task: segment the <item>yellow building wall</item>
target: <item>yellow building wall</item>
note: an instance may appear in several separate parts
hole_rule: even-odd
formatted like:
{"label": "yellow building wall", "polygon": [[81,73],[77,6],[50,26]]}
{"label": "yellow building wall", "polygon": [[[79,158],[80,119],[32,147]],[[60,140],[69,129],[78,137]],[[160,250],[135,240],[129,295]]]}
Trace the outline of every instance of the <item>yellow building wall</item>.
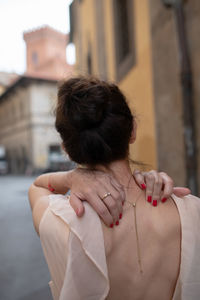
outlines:
{"label": "yellow building wall", "polygon": [[148,0],[134,0],[135,24],[135,33],[136,55],[136,65],[123,80],[120,84],[120,86],[130,100],[130,105],[133,111],[134,109],[138,117],[138,131],[136,144],[131,147],[131,151],[132,157],[151,164],[155,169],[157,166],[156,140],[154,106],[153,89],[153,79],[151,55],[151,44],[149,22]]}
{"label": "yellow building wall", "polygon": [[[76,72],[79,73],[84,74],[82,75],[87,74],[87,70],[86,59],[88,51],[89,45],[91,45],[92,57],[92,61],[94,74],[98,74],[97,52],[96,35],[95,26],[94,1],[92,0],[86,0],[81,2],[78,6],[79,10],[77,14],[79,18],[79,20],[75,21],[79,27],[80,35],[81,33],[81,38],[80,40],[79,35],[75,37],[75,43],[76,49],[80,49],[80,54],[77,50],[76,55],[76,61],[77,63],[76,68]],[[81,47],[78,45],[81,40]]]}
{"label": "yellow building wall", "polygon": [[[137,140],[130,148],[130,154],[131,158],[137,161],[141,161],[148,164],[153,168],[157,168],[156,138],[153,93],[152,68],[151,55],[151,43],[149,23],[149,13],[148,0],[133,0],[133,16],[134,36],[136,56],[136,63],[126,75],[118,84],[127,97],[130,106],[133,112],[136,113],[138,126],[137,133]],[[78,71],[85,74],[87,69],[85,64],[88,48],[88,44],[90,40],[92,53],[93,73],[94,75],[98,75],[98,67],[97,54],[100,49],[97,49],[95,13],[95,0],[83,0],[79,6],[81,14],[81,23],[82,49],[81,53],[77,53],[77,62],[83,61],[82,68]],[[112,0],[98,0],[100,1],[104,1],[104,13],[102,17],[102,21],[105,27],[105,42],[107,61],[107,73],[108,80],[116,81],[114,40],[113,23],[113,17]],[[79,42],[75,37],[75,45]]]}

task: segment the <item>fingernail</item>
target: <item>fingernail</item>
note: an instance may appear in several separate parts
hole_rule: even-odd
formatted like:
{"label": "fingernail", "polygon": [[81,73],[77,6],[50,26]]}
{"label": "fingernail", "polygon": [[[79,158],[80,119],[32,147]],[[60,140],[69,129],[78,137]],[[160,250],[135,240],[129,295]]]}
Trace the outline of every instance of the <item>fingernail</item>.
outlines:
{"label": "fingernail", "polygon": [[153,204],[152,202],[153,206],[155,206],[156,208],[157,204],[157,200],[153,200]]}
{"label": "fingernail", "polygon": [[164,203],[165,201],[166,203],[167,198],[163,198],[161,201]]}
{"label": "fingernail", "polygon": [[141,187],[144,191],[146,189],[146,185],[145,184],[141,184]]}
{"label": "fingernail", "polygon": [[113,228],[114,225],[112,224],[111,223],[110,228]]}
{"label": "fingernail", "polygon": [[56,191],[55,190],[51,185],[52,184],[48,184],[48,189],[52,192]]}
{"label": "fingernail", "polygon": [[120,220],[122,217],[122,213],[120,213],[119,218]]}
{"label": "fingernail", "polygon": [[150,204],[152,201],[152,196],[148,196],[147,199],[147,200]]}
{"label": "fingernail", "polygon": [[117,222],[114,224],[118,226],[119,225],[119,221],[115,221]]}

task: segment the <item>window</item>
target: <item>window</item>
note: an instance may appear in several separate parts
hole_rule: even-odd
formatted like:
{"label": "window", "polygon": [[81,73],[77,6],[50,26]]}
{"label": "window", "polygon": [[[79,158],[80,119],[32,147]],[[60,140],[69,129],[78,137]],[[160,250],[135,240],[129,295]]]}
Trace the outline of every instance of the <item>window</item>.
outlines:
{"label": "window", "polygon": [[107,63],[105,34],[105,26],[102,16],[104,16],[104,9],[105,11],[104,1],[95,0],[94,4],[95,10],[96,27],[97,45],[97,53],[98,65],[98,69],[99,77],[105,80],[107,79]]}
{"label": "window", "polygon": [[34,65],[37,65],[38,63],[38,56],[37,52],[33,52],[32,55],[32,61]]}
{"label": "window", "polygon": [[72,43],[73,42],[74,34],[75,17],[75,1],[73,1],[69,6],[69,13],[70,27],[69,42],[70,43]]}
{"label": "window", "polygon": [[13,103],[12,108],[12,119],[14,120],[16,117],[16,109]]}
{"label": "window", "polygon": [[24,107],[23,102],[20,102],[19,105],[19,112],[22,118],[23,116],[24,118]]}
{"label": "window", "polygon": [[90,76],[92,73],[92,61],[91,50],[91,46],[88,47],[87,60],[87,71]]}
{"label": "window", "polygon": [[54,155],[54,154],[58,155],[61,154],[61,150],[60,145],[54,144],[56,145],[50,145],[49,148],[49,153]]}
{"label": "window", "polygon": [[114,26],[115,48],[115,60],[117,79],[118,81],[122,79],[131,68],[134,64],[135,57],[134,44],[133,21],[132,23],[133,17],[133,0],[113,0],[113,7],[114,15],[113,14],[114,21]]}

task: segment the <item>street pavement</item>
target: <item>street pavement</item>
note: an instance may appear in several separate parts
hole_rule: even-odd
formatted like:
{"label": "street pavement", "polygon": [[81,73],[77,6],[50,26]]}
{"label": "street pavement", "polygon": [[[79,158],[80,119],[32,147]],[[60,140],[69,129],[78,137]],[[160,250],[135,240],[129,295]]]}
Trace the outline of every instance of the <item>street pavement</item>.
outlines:
{"label": "street pavement", "polygon": [[34,179],[33,177],[17,176],[0,176],[0,300],[52,300],[52,299],[48,285],[50,278],[46,263],[44,258],[39,239],[34,230],[28,199],[27,193],[30,185]]}

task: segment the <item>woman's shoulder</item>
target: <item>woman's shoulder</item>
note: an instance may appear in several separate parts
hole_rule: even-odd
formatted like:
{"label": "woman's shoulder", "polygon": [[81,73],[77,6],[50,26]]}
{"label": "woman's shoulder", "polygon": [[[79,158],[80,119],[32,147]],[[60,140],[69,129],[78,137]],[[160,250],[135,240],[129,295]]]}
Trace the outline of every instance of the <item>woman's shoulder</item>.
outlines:
{"label": "woman's shoulder", "polygon": [[70,196],[68,195],[56,194],[52,194],[48,196],[49,200],[49,209],[53,212],[65,210],[71,210],[71,207],[69,202]]}
{"label": "woman's shoulder", "polygon": [[52,194],[48,196],[49,201],[48,203],[48,207],[46,207],[46,212],[44,212],[43,216],[40,223],[40,230],[42,226],[43,227],[44,223],[56,222],[56,220],[60,220],[64,224],[68,226],[70,230],[76,232],[80,236],[82,240],[82,236],[90,236],[92,231],[94,233],[95,224],[98,228],[97,223],[99,226],[100,222],[99,217],[92,207],[86,202],[84,202],[84,206],[85,212],[83,216],[79,218],[70,204],[70,195]]}
{"label": "woman's shoulder", "polygon": [[68,198],[63,195],[59,194],[52,194],[42,198],[38,204],[36,208],[35,215],[36,218],[38,218],[38,230],[37,230],[39,234],[40,235],[45,232],[45,234],[55,227],[55,223],[59,223],[59,218],[55,217],[58,215],[57,212],[64,210],[67,208],[67,202]]}
{"label": "woman's shoulder", "polygon": [[189,194],[189,195],[182,197],[181,198],[174,195],[172,197],[174,200],[176,204],[180,215],[182,227],[184,227],[191,228],[194,234],[196,232],[195,227],[198,231],[198,229],[200,226],[200,198],[197,197],[193,195]]}
{"label": "woman's shoulder", "polygon": [[200,212],[200,198],[191,194],[187,195],[183,197],[177,197],[177,196],[173,194],[172,197],[177,205],[179,207],[190,210],[197,210],[197,212]]}

